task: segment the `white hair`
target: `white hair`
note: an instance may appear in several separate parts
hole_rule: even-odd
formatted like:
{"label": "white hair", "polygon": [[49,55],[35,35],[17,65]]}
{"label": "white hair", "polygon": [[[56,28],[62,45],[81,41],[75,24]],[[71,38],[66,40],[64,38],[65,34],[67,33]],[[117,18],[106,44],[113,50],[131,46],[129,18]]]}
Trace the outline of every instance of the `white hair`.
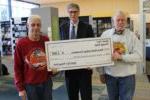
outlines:
{"label": "white hair", "polygon": [[122,11],[120,10],[116,12],[112,18],[114,22],[114,20],[115,20],[117,16],[122,16],[126,19],[127,19],[126,14]]}
{"label": "white hair", "polygon": [[32,16],[28,17],[27,23],[29,24],[30,22],[36,19],[40,21],[41,23],[41,17],[38,15],[30,15]]}

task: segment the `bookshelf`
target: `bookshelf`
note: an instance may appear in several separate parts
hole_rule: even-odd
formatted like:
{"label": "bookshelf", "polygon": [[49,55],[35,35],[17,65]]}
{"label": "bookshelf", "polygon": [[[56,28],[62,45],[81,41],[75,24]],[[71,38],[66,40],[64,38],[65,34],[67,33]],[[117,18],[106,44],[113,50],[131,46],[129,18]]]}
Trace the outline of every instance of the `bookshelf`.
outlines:
{"label": "bookshelf", "polygon": [[12,53],[14,53],[15,47],[16,44],[18,39],[24,37],[28,36],[27,35],[27,24],[26,26],[28,17],[23,17],[21,18],[11,18],[11,26],[12,40]]}
{"label": "bookshelf", "polygon": [[11,26],[10,21],[3,21],[1,22],[0,23],[0,27],[1,37],[0,35],[1,39],[1,42],[0,40],[1,44],[1,56],[7,55],[11,55],[12,54],[11,41],[11,34],[10,29],[11,31]]}
{"label": "bookshelf", "polygon": [[93,30],[96,35],[97,33],[97,37],[100,37],[103,32],[108,29],[112,28],[111,21],[111,17],[94,17],[93,20]]}

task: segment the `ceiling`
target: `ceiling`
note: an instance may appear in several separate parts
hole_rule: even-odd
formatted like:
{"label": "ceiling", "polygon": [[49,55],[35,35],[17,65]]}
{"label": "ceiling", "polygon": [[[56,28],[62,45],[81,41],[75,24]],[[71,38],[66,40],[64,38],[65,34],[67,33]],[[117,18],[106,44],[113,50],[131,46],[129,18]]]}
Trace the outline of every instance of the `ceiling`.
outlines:
{"label": "ceiling", "polygon": [[34,3],[41,4],[45,4],[56,3],[63,2],[74,1],[76,0],[16,0],[18,1],[22,1]]}

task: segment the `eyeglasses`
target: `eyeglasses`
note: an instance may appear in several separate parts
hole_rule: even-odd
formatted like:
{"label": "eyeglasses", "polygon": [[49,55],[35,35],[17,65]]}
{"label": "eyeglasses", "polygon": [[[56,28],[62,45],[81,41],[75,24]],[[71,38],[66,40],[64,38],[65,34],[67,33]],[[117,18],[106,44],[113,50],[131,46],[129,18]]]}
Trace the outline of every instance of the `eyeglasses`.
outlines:
{"label": "eyeglasses", "polygon": [[78,13],[80,11],[67,11],[71,14],[72,13]]}

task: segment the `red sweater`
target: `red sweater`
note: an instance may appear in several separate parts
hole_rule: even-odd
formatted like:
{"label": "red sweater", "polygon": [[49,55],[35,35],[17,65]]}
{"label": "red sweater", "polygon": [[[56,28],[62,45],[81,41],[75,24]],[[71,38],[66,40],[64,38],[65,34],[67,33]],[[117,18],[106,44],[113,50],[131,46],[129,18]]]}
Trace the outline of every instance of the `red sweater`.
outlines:
{"label": "red sweater", "polygon": [[46,63],[45,45],[45,41],[48,41],[48,38],[45,36],[41,36],[40,40],[38,41],[32,41],[27,37],[20,39],[16,45],[14,56],[14,64],[15,80],[15,84],[19,92],[25,89],[25,84],[39,84],[44,82],[48,80],[48,76],[49,76],[48,72],[46,68],[43,70],[37,70],[42,66],[39,66],[39,64],[44,63]]}

